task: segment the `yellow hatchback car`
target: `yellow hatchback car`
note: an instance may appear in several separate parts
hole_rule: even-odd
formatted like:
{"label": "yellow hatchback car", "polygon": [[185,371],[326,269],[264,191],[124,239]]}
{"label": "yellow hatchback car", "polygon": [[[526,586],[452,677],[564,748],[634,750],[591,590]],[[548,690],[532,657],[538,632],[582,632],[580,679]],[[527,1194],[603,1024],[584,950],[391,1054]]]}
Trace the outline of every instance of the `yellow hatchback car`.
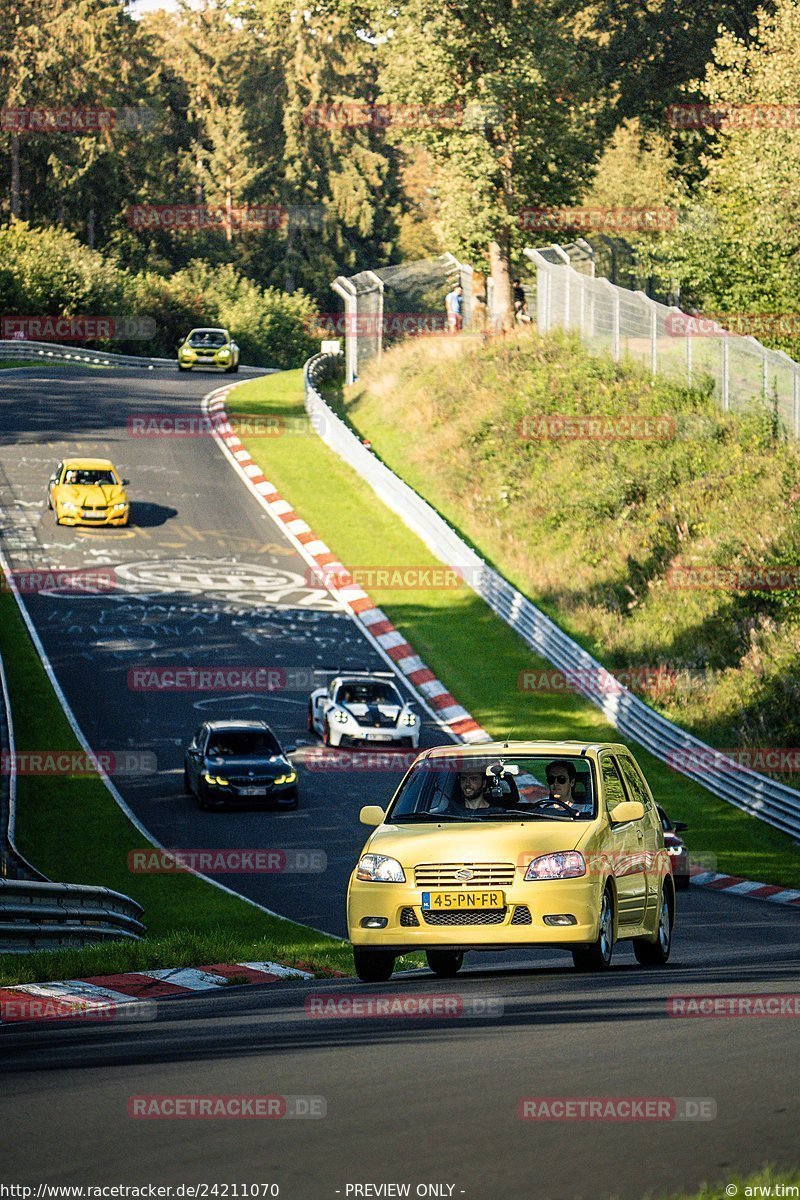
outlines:
{"label": "yellow hatchback car", "polygon": [[375,827],[350,878],[347,901],[348,923],[357,974],[365,982],[387,981],[399,954],[424,949],[430,969],[444,978],[456,975],[467,951],[531,947],[571,950],[577,969],[597,971],[609,968],[615,941],[630,940],[640,965],[663,965],[669,958],[675,914],[675,890],[658,810],[640,768],[625,745],[538,741],[428,749],[415,760],[385,812],[374,804],[361,809],[361,823]]}
{"label": "yellow hatchback car", "polygon": [[129,519],[129,503],[125,490],[128,480],[121,479],[109,459],[75,458],[58,463],[48,482],[48,508],[55,512],[56,524],[88,526],[126,526]]}

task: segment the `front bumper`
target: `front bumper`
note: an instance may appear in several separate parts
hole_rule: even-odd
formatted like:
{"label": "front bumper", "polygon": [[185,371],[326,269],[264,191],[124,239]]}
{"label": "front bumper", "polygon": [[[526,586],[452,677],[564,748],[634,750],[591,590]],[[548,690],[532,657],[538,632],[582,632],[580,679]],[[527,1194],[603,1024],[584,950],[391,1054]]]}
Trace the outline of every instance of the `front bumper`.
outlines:
{"label": "front bumper", "polygon": [[80,512],[71,512],[58,509],[58,515],[59,523],[63,525],[89,527],[123,526],[128,524],[129,518],[129,506],[124,509],[115,511],[109,510],[107,513],[93,516],[87,516]]}
{"label": "front bumper", "polygon": [[241,790],[233,786],[223,786],[211,784],[204,780],[202,785],[207,803],[217,804],[221,807],[248,807],[256,805],[266,805],[278,808],[279,807],[292,805],[296,802],[298,794],[297,779],[292,783],[276,785],[268,789],[262,794],[243,794]]}
{"label": "front bumper", "polygon": [[[490,910],[482,910],[479,924],[455,919],[452,923],[438,923],[443,916],[461,918],[463,913],[435,913],[436,924],[429,923],[422,909],[422,889],[410,883],[400,884],[370,883],[351,877],[347,904],[350,941],[357,946],[392,949],[399,952],[440,947],[474,949],[521,945],[542,945],[557,946],[592,943],[597,937],[602,886],[597,877],[524,883],[519,872],[514,884],[504,888],[505,908],[500,919],[493,917],[482,923]],[[574,925],[554,926],[545,924],[543,917],[568,913],[576,919]],[[388,923],[382,929],[364,928],[361,923],[367,917],[385,917]],[[418,924],[408,925],[410,909]],[[425,888],[433,894],[436,889]]]}
{"label": "front bumper", "polygon": [[237,362],[236,357],[232,355],[222,360],[217,356],[209,357],[187,356],[179,355],[178,360],[179,365],[184,369],[189,369],[195,367],[199,367],[209,369],[226,370]]}

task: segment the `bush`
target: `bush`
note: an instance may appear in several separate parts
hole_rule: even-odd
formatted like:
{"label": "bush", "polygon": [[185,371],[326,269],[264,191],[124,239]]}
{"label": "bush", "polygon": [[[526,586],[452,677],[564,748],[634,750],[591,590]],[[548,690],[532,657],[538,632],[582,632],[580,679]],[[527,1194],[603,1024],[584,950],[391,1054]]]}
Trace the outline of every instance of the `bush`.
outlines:
{"label": "bush", "polygon": [[80,243],[73,234],[55,228],[33,228],[22,221],[0,228],[0,311],[9,316],[73,316],[84,315],[149,318],[156,324],[153,338],[122,338],[85,344],[120,353],[173,357],[177,344],[194,325],[221,325],[228,328],[241,346],[243,363],[258,366],[288,368],[299,366],[318,346],[308,332],[315,310],[311,300],[303,293],[289,295],[274,288],[262,288],[229,265],[213,267],[199,259],[167,279],[152,271],[135,275],[119,268]]}

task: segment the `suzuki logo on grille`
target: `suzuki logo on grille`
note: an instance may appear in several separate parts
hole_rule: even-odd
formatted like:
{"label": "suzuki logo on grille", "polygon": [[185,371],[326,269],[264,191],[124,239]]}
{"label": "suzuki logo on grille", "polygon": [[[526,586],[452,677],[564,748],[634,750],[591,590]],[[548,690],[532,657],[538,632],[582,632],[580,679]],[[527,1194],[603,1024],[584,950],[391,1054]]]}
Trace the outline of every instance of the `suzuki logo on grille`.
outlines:
{"label": "suzuki logo on grille", "polygon": [[459,880],[467,881],[473,879],[475,873],[470,869],[463,869],[459,869],[454,876]]}

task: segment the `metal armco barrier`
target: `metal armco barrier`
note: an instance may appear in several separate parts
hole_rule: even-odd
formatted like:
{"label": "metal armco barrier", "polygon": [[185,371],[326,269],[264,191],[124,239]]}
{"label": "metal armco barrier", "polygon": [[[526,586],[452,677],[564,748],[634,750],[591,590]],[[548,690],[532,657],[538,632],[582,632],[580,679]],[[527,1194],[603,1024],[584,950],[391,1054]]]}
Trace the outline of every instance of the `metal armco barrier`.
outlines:
{"label": "metal armco barrier", "polygon": [[354,469],[443,563],[461,570],[466,582],[535,653],[569,676],[570,686],[597,706],[613,726],[680,773],[692,779],[726,801],[794,837],[800,839],[800,792],[740,765],[662,717],[629,690],[472,550],[432,507],[378,459],[325,403],[316,386],[336,365],[335,357],[316,355],[304,367],[306,409],[311,417],[321,417],[311,424],[325,443]]}
{"label": "metal armco barrier", "polygon": [[98,366],[139,367],[143,369],[177,369],[176,360],[113,354],[109,352],[68,347],[62,344],[53,344],[17,339],[12,340],[0,340],[0,359],[4,360],[41,361],[45,363],[49,361],[69,361]]}
{"label": "metal armco barrier", "polygon": [[0,952],[26,952],[37,949],[81,946],[109,940],[138,940],[146,930],[140,920],[143,911],[140,905],[124,895],[103,887],[5,879],[0,881]]}
{"label": "metal armco barrier", "polygon": [[115,939],[138,940],[146,931],[141,921],[142,907],[129,897],[104,887],[50,882],[21,855],[14,842],[14,825],[16,790],[16,773],[14,769],[15,742],[9,694],[3,664],[0,660],[0,749],[8,766],[0,775],[0,952],[25,952],[35,949],[77,946]]}

